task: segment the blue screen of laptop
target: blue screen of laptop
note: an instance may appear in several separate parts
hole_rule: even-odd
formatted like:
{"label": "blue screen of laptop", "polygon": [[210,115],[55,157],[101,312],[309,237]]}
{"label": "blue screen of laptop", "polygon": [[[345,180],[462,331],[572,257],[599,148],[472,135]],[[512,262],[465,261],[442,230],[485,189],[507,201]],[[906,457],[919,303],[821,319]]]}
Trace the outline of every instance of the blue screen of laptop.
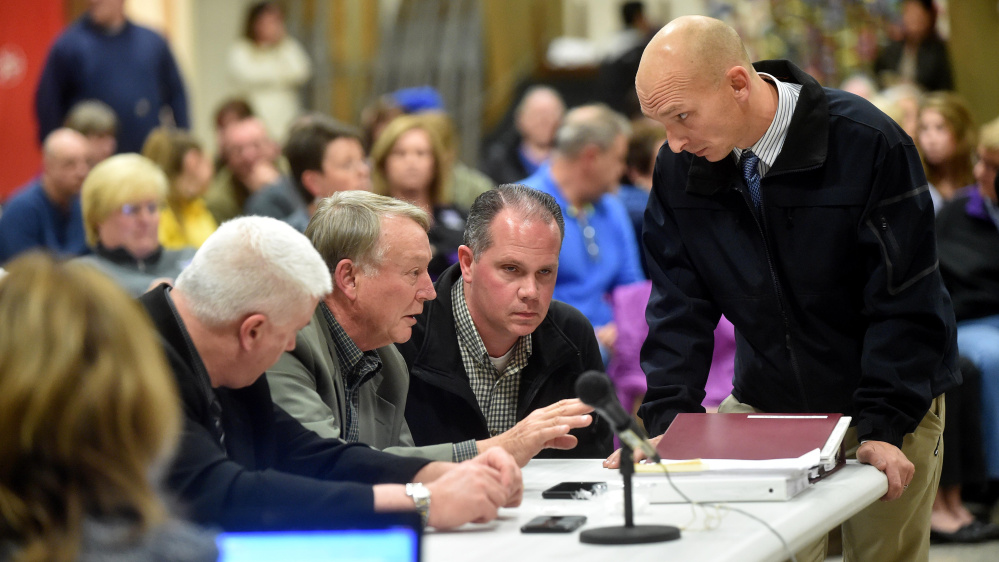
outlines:
{"label": "blue screen of laptop", "polygon": [[410,528],[400,527],[390,529],[246,533],[221,533],[216,540],[220,551],[219,562],[269,562],[277,560],[308,560],[316,562],[419,562],[419,539],[416,531]]}

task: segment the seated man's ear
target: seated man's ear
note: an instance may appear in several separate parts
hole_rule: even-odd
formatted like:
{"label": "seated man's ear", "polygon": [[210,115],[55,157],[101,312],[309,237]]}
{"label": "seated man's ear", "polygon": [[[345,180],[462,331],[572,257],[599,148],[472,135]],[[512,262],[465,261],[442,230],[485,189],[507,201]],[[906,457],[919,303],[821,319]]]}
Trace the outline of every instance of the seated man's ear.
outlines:
{"label": "seated man's ear", "polygon": [[474,257],[471,248],[465,245],[460,245],[458,249],[458,261],[460,265],[462,276],[465,282],[470,282],[472,278],[472,265],[474,261]]}
{"label": "seated man's ear", "polygon": [[265,326],[268,320],[266,316],[260,313],[256,313],[248,316],[239,324],[239,341],[241,349],[245,351],[251,351],[256,347],[264,336]]}
{"label": "seated man's ear", "polygon": [[360,273],[358,265],[349,259],[342,259],[337,265],[333,272],[333,283],[336,290],[344,294],[348,299],[352,300],[356,299],[358,276]]}

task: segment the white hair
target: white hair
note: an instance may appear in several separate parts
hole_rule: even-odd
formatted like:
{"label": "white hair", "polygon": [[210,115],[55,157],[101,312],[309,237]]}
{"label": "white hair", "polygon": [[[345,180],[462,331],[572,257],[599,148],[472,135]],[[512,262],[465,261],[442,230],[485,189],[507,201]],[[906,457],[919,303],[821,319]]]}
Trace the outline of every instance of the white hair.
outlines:
{"label": "white hair", "polygon": [[203,243],[190,264],[176,279],[175,286],[185,297],[195,317],[203,323],[214,326],[226,325],[254,313],[262,313],[273,319],[280,319],[297,310],[296,303],[323,297],[332,291],[331,275],[324,261],[306,237],[284,222],[269,217],[252,216],[238,218],[224,223]]}

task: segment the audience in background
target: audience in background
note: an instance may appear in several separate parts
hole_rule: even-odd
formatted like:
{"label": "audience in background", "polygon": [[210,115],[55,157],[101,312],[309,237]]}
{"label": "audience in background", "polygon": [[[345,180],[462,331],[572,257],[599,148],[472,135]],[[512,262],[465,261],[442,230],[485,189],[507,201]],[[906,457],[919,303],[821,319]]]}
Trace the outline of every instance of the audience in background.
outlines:
{"label": "audience in background", "polygon": [[565,236],[561,248],[554,298],[571,305],[580,310],[594,326],[605,364],[609,361],[617,335],[608,298],[615,287],[644,280],[633,226],[623,205],[612,193],[625,169],[625,160],[630,126],[622,116],[602,105],[589,105],[575,108],[568,113],[555,138],[555,145],[551,160],[522,183],[554,196],[565,218]]}
{"label": "audience in background", "polygon": [[85,135],[89,144],[88,159],[88,165],[92,167],[115,153],[117,146],[116,136],[118,127],[117,117],[111,107],[103,102],[96,100],[85,100],[74,105],[67,115],[64,126]]}
{"label": "audience in background", "polygon": [[900,84],[881,91],[871,99],[872,103],[894,120],[913,141],[917,137],[919,125],[919,109],[922,102],[922,94],[918,88],[910,84]]}
{"label": "audience in background", "polygon": [[102,274],[82,264],[59,262],[45,255],[32,253],[9,263],[10,274],[0,280],[0,365],[0,489],[0,558],[7,560],[85,561],[104,560],[149,560],[185,562],[214,561],[218,557],[213,536],[171,516],[158,491],[160,483],[155,481],[169,462],[181,430],[181,414],[177,390],[172,381],[155,334],[140,307]]}
{"label": "audience in background", "polygon": [[552,88],[545,86],[533,86],[526,91],[514,111],[514,121],[515,131],[500,138],[487,148],[481,169],[497,184],[505,184],[519,181],[533,174],[543,162],[547,160],[554,145],[555,135],[565,111],[565,105],[560,95]]}
{"label": "audience in background", "polygon": [[168,128],[157,128],[147,138],[142,154],[158,165],[166,175],[169,185],[165,206],[161,209],[159,225],[159,239],[164,248],[173,250],[188,247],[198,248],[218,226],[204,200],[204,196],[210,184],[212,173],[212,163],[199,142],[189,132]]}
{"label": "audience in background", "polygon": [[464,164],[459,158],[457,134],[452,120],[448,114],[441,110],[432,110],[419,113],[424,122],[434,131],[441,140],[443,151],[444,166],[448,169],[451,179],[451,201],[462,213],[466,213],[478,195],[493,188],[494,184],[490,178],[481,172]]}
{"label": "audience in background", "polygon": [[79,194],[83,182],[89,170],[87,159],[90,147],[85,136],[71,129],[61,128],[53,131],[46,137],[43,147],[41,175],[16,191],[6,203],[0,216],[0,264],[27,250],[38,248],[69,256],[84,254],[88,251],[84,233]]}
{"label": "audience in background", "polygon": [[240,215],[258,215],[284,219],[304,208],[305,204],[280,168],[280,151],[278,145],[269,137],[262,121],[255,117],[249,117],[229,124],[222,130],[222,139],[224,167],[217,172],[205,196],[207,206],[219,224]]}
{"label": "audience in background", "polygon": [[82,209],[87,240],[94,253],[76,259],[95,266],[106,273],[135,298],[162,282],[171,283],[193,257],[195,248],[165,249],[159,242],[160,210],[167,198],[169,188],[166,176],[151,160],[137,154],[121,154],[112,157],[99,164],[89,173],[82,187]]}
{"label": "audience in background", "polygon": [[39,129],[39,139],[43,139],[63,123],[68,112],[80,100],[95,99],[105,102],[112,108],[118,118],[117,147],[120,152],[138,152],[149,132],[159,125],[172,125],[183,128],[190,127],[187,101],[181,76],[167,42],[156,32],[131,22],[124,14],[124,0],[89,0],[87,12],[65,30],[56,40],[49,53],[36,90],[35,106]]}
{"label": "audience in background", "polygon": [[301,232],[305,230],[318,202],[322,199],[338,192],[356,190],[371,191],[370,167],[362,144],[360,131],[322,114],[312,113],[301,117],[293,123],[284,150],[294,184],[300,197],[307,202],[306,209],[285,220]]}
{"label": "audience in background", "polygon": [[406,113],[394,100],[390,95],[383,95],[376,98],[365,106],[362,110],[360,118],[360,125],[364,133],[364,144],[366,151],[370,152],[381,133],[388,124],[397,117]]}
{"label": "audience in background", "polygon": [[444,269],[457,261],[457,248],[461,243],[465,225],[465,215],[451,203],[450,175],[443,146],[433,127],[420,115],[404,115],[395,119],[385,128],[372,149],[373,183],[375,193],[386,195],[411,203],[427,212],[431,217],[431,225],[428,233],[432,251],[432,258],[428,269],[432,279],[436,279]]}
{"label": "audience in background", "polygon": [[953,88],[951,69],[947,47],[936,31],[937,13],[932,0],[903,0],[901,6],[902,17],[901,36],[883,48],[875,61],[875,69],[883,88],[900,83],[914,84],[926,91],[949,90]]}
{"label": "audience in background", "polygon": [[642,231],[645,212],[652,186],[653,173],[656,157],[665,140],[665,131],[659,126],[641,122],[635,126],[629,139],[626,160],[626,168],[616,195],[625,208],[633,225],[644,275],[648,277],[642,241]]}
{"label": "audience in background", "polygon": [[977,151],[977,162],[974,168],[975,185],[957,196],[939,212],[936,228],[941,273],[953,300],[955,314],[958,321],[958,345],[962,355],[971,360],[981,371],[982,434],[988,477],[999,481],[999,211],[997,207],[996,187],[999,165],[999,120],[994,120],[983,127]]}
{"label": "audience in background", "polygon": [[227,127],[232,124],[254,116],[255,114],[252,108],[244,98],[238,97],[229,97],[222,101],[217,107],[213,115],[216,149],[214,164],[215,171],[220,171],[225,164],[225,144],[224,132]]}
{"label": "audience in background", "polygon": [[935,92],[924,97],[919,113],[919,129],[915,138],[929,183],[935,209],[938,213],[942,205],[953,198],[960,189],[974,182],[972,167],[972,157],[975,147],[976,130],[971,113],[963,99],[956,94],[944,92]]}
{"label": "audience in background", "polygon": [[246,99],[264,123],[271,138],[282,140],[287,137],[288,128],[295,117],[301,112],[300,89],[311,77],[311,63],[305,50],[297,40],[287,34],[282,11],[279,2],[265,1],[255,3],[248,9],[243,37],[231,47],[228,57],[228,69],[236,93]]}
{"label": "audience in background", "polygon": [[294,349],[297,332],[308,324],[320,299],[332,290],[330,272],[308,239],[283,222],[265,217],[245,217],[226,222],[198,250],[191,265],[180,274],[173,289],[163,284],[140,298],[159,333],[182,396],[186,421],[176,459],[168,469],[167,486],[189,505],[191,517],[198,523],[218,526],[226,530],[318,529],[349,524],[375,511],[414,510],[420,497],[433,496],[426,523],[437,528],[451,528],[469,521],[488,521],[496,518],[498,507],[519,505],[522,493],[521,474],[513,459],[501,450],[490,451],[460,465],[385,454],[362,445],[320,438],[274,404],[264,374],[285,351]]}
{"label": "audience in background", "polygon": [[592,409],[575,399],[575,380],[585,371],[603,367],[591,324],[573,307],[552,300],[564,224],[559,207],[552,197],[524,186],[504,185],[478,196],[471,209],[458,264],[448,268],[436,283],[437,298],[425,303],[423,313],[416,317],[410,340],[398,345],[411,370],[406,416],[416,444],[456,443],[455,448],[472,440],[471,451],[499,446],[511,452],[522,466],[533,457],[598,457],[611,449],[611,431],[605,420],[585,415]]}

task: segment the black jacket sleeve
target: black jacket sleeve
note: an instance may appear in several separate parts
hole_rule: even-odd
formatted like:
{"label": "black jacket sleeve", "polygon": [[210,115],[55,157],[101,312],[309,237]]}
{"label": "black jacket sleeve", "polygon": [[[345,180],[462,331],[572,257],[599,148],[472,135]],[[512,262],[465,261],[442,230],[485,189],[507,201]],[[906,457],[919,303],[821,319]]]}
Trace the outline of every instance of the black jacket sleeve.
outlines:
{"label": "black jacket sleeve", "polygon": [[911,142],[898,142],[883,147],[865,220],[859,225],[858,239],[869,273],[862,297],[862,307],[869,324],[862,343],[861,378],[853,397],[858,413],[856,424],[860,440],[878,440],[901,446],[904,435],[914,430],[928,410],[932,399],[944,390],[933,386],[938,378],[930,375],[936,371],[950,372],[950,380],[960,380],[956,365],[956,330],[953,309],[938,268],[932,204],[917,152]]}
{"label": "black jacket sleeve", "polygon": [[649,435],[656,436],[664,432],[678,412],[704,412],[701,404],[705,395],[705,386],[711,363],[714,344],[714,330],[720,315],[689,259],[678,229],[666,202],[668,178],[686,178],[690,160],[685,154],[675,156],[665,144],[656,161],[653,186],[645,216],[643,238],[652,289],[646,315],[649,332],[641,351],[641,366],[647,377],[648,387],[644,402],[639,411]]}

